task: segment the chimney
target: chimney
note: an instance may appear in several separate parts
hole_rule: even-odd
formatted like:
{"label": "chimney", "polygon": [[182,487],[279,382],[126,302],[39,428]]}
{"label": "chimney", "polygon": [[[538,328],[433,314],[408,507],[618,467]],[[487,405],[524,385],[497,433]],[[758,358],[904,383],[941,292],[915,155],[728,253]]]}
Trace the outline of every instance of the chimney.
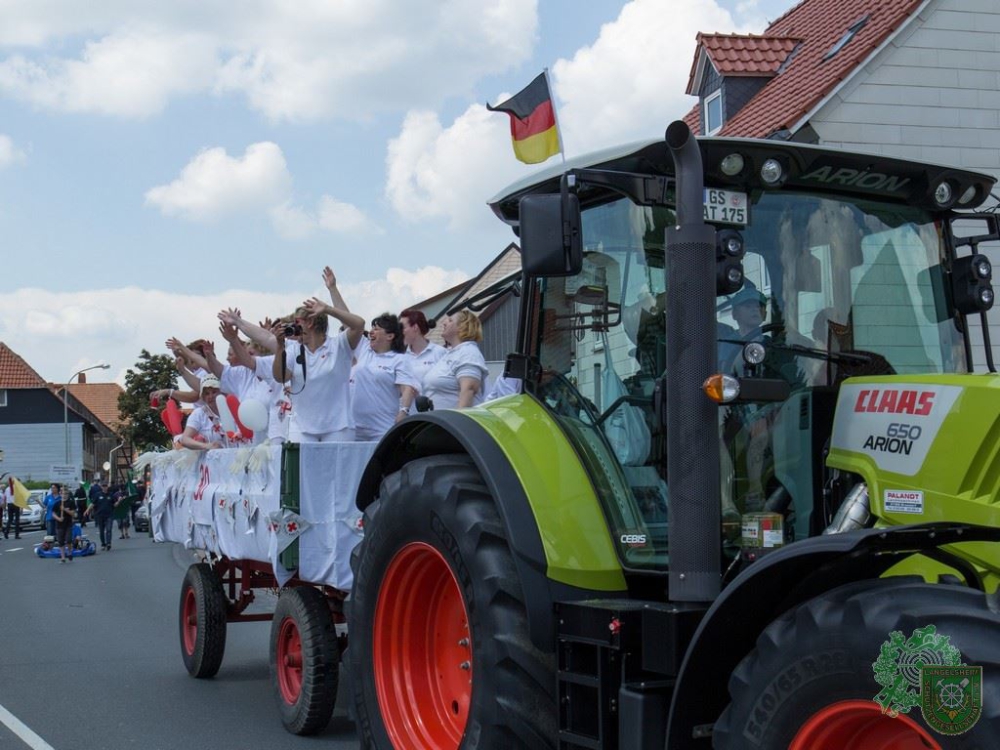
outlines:
{"label": "chimney", "polygon": [[86,377],[85,373],[79,373],[78,376],[78,384],[86,384]]}

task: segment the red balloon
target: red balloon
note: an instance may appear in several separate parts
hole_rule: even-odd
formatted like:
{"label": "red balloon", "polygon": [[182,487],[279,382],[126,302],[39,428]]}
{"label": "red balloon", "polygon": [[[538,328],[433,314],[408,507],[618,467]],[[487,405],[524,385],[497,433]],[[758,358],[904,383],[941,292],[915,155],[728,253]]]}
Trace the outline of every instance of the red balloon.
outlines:
{"label": "red balloon", "polygon": [[248,439],[253,439],[253,430],[245,426],[240,420],[238,415],[239,409],[239,401],[235,394],[228,394],[226,397],[226,402],[243,438]]}
{"label": "red balloon", "polygon": [[182,423],[182,414],[175,401],[170,398],[165,409],[160,414],[161,421],[163,422],[171,436],[176,436],[181,434],[183,430]]}

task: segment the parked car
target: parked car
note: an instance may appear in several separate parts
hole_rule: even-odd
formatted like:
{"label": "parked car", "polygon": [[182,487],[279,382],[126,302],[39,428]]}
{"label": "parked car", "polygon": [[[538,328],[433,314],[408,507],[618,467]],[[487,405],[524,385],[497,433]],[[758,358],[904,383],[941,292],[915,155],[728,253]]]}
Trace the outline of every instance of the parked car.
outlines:
{"label": "parked car", "polygon": [[136,532],[148,532],[150,524],[149,511],[149,507],[147,503],[142,503],[135,509],[133,524]]}
{"label": "parked car", "polygon": [[44,528],[44,503],[45,491],[32,491],[29,496],[28,501],[28,507],[21,510],[20,521],[21,530],[26,531],[35,530]]}

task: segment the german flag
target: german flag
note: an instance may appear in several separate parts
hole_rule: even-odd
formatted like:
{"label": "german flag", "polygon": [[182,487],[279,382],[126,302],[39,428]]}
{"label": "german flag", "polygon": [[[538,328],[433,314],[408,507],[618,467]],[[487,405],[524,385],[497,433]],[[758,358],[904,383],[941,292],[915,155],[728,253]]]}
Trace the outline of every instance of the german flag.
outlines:
{"label": "german flag", "polygon": [[512,142],[516,159],[528,164],[541,163],[561,150],[553,105],[545,72],[539,75],[524,89],[508,100],[494,107],[487,104],[487,110],[504,112],[510,115]]}

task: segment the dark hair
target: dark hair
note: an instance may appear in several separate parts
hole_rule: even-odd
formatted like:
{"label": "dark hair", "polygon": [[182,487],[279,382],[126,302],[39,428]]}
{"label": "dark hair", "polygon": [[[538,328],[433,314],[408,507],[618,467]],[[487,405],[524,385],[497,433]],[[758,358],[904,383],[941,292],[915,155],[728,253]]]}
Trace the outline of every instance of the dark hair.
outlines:
{"label": "dark hair", "polygon": [[372,320],[371,326],[379,328],[388,334],[393,334],[391,346],[391,350],[400,353],[405,352],[405,344],[402,337],[402,330],[399,319],[391,313],[385,312]]}
{"label": "dark hair", "polygon": [[407,308],[400,313],[399,318],[408,320],[411,325],[416,325],[420,331],[422,335],[426,335],[434,323],[429,323],[424,313],[420,310],[412,308]]}

